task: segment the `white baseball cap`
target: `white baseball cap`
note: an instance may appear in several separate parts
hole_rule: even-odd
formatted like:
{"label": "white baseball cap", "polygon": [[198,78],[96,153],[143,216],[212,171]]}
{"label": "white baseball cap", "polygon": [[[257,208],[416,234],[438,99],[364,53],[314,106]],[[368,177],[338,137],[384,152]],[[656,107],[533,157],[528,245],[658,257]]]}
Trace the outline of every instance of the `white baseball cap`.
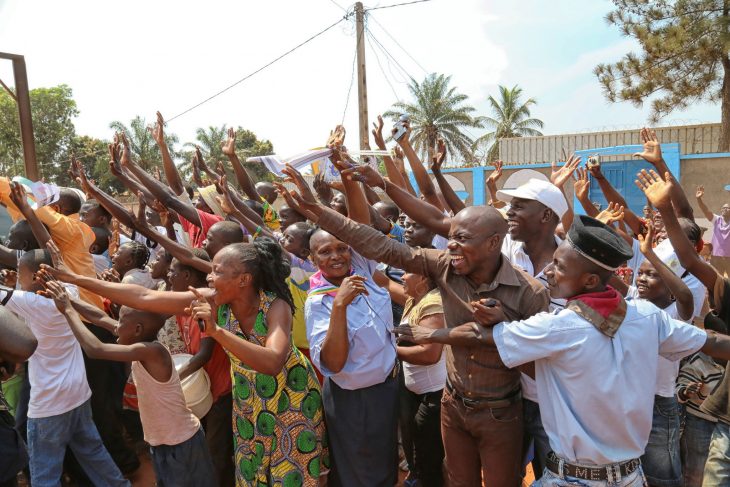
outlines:
{"label": "white baseball cap", "polygon": [[513,198],[518,198],[538,201],[550,209],[560,218],[567,212],[569,207],[564,195],[556,186],[549,182],[538,179],[532,179],[517,188],[513,189],[502,189],[497,192],[497,197],[501,200],[507,202]]}

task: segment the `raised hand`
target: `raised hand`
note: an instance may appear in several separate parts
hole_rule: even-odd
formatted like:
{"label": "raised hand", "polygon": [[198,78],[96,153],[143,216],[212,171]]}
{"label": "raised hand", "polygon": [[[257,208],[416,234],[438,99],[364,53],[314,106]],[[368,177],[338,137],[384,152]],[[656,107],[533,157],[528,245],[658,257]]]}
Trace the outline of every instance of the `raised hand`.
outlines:
{"label": "raised hand", "polygon": [[121,233],[119,221],[115,217],[112,220],[112,235],[110,239],[108,251],[108,255],[114,255],[118,249],[120,245],[120,233]]}
{"label": "raised hand", "polygon": [[320,202],[328,206],[334,196],[332,189],[325,181],[323,173],[319,172],[315,177],[313,183],[313,187],[315,191]]}
{"label": "raised hand", "polygon": [[141,231],[142,230],[149,229],[149,223],[146,216],[146,203],[142,192],[137,192],[138,202],[138,207],[136,215],[133,215],[133,223],[135,227]]}
{"label": "raised hand", "polygon": [[10,196],[9,194],[11,200],[21,213],[25,216],[30,212],[32,212],[32,209],[29,204],[27,199],[27,195],[24,187],[20,183],[16,182],[11,182],[10,185]]}
{"label": "raised hand", "polygon": [[75,275],[69,270],[64,261],[61,253],[58,247],[52,239],[47,243],[46,247],[50,254],[53,265],[53,267],[41,263],[41,269],[40,274],[47,273],[59,280],[67,282]]}
{"label": "raised hand", "polygon": [[287,163],[285,167],[282,171],[282,173],[289,177],[287,179],[296,185],[301,195],[305,200],[310,201],[316,203],[314,196],[309,186],[306,181],[298,170],[292,166]]}
{"label": "raised hand", "polygon": [[574,172],[580,164],[581,158],[575,154],[571,154],[568,160],[562,167],[558,168],[555,162],[551,162],[552,173],[550,177],[552,184],[561,189],[563,188],[566,182],[570,180]]}
{"label": "raised hand", "polygon": [[588,199],[588,194],[590,186],[590,181],[588,175],[588,171],[584,168],[577,168],[574,177],[574,190],[576,197],[580,200],[584,200]]}
{"label": "raised hand", "polygon": [[634,157],[640,157],[655,166],[663,160],[660,142],[659,142],[655,131],[645,128],[641,128],[640,135],[643,146],[643,152],[634,154]]}
{"label": "raised hand", "polygon": [[132,162],[131,151],[129,140],[123,131],[120,135],[120,139],[122,144],[122,148],[120,161],[122,166],[126,168],[130,166]]}
{"label": "raised hand", "polygon": [[344,185],[341,181],[332,181],[327,183],[327,184],[331,189],[344,193],[346,192]]}
{"label": "raised hand", "polygon": [[362,165],[353,167],[342,172],[343,175],[349,179],[359,181],[371,187],[379,187],[385,190],[386,184],[384,178],[372,167],[368,165]]}
{"label": "raised hand", "polygon": [[373,123],[373,128],[372,133],[376,146],[381,150],[385,150],[386,146],[385,141],[383,135],[383,128],[384,124],[382,116],[378,115],[377,119],[377,123]]}
{"label": "raised hand", "polygon": [[493,163],[494,168],[495,168],[493,172],[487,177],[486,182],[487,187],[496,192],[497,190],[497,181],[501,178],[503,169],[503,161],[499,160]]}
{"label": "raised hand", "polygon": [[17,271],[9,269],[3,269],[0,273],[0,283],[6,287],[15,288],[17,283]]}
{"label": "raised hand", "polygon": [[230,157],[236,156],[235,148],[236,138],[236,133],[233,128],[229,128],[227,133],[228,137],[226,141],[222,145],[221,149],[224,154]]}
{"label": "raised hand", "polygon": [[80,185],[82,190],[88,195],[91,194],[89,182],[84,169],[80,161],[72,156],[70,168],[69,172],[75,181]]}
{"label": "raised hand", "polygon": [[230,189],[227,183],[227,177],[224,173],[215,184],[217,191],[220,195],[215,197],[224,212],[229,215],[236,212],[236,208],[232,200],[230,193]]}
{"label": "raised hand", "polygon": [[40,295],[53,300],[56,307],[60,313],[64,314],[71,306],[70,297],[61,283],[46,273],[41,279],[44,289],[38,292]]}
{"label": "raised hand", "polygon": [[697,187],[696,192],[696,199],[700,199],[703,198],[704,194],[705,191],[704,186],[701,185]]}
{"label": "raised hand", "polygon": [[217,312],[217,307],[212,300],[203,296],[196,288],[190,287],[187,289],[194,294],[195,298],[190,305],[185,311],[192,316],[192,319],[203,325],[201,331],[210,336],[216,335],[220,330],[217,326],[216,322]]}
{"label": "raised hand", "polygon": [[604,177],[601,170],[601,163],[597,157],[589,157],[589,158],[586,164],[586,167],[592,176],[597,179],[603,179]]}
{"label": "raised hand", "polygon": [[333,306],[337,305],[342,306],[347,306],[353,302],[356,297],[362,294],[367,295],[369,294],[365,286],[366,277],[358,275],[352,275],[344,279],[338,290],[333,302]]}
{"label": "raised hand", "polygon": [[649,172],[642,170],[637,176],[635,183],[640,190],[642,190],[651,204],[658,209],[671,209],[671,195],[673,182],[670,173],[665,174],[666,181],[662,180],[654,169]]}
{"label": "raised hand", "polygon": [[595,218],[607,225],[610,225],[618,221],[622,221],[624,217],[624,207],[616,203],[611,202],[608,207],[600,212]]}
{"label": "raised hand", "polygon": [[393,333],[397,335],[397,339],[398,343],[407,342],[418,344],[425,344],[429,343],[432,336],[436,330],[418,325],[412,326],[407,324],[394,327]]}
{"label": "raised hand", "polygon": [[104,271],[100,274],[100,279],[107,282],[113,282],[117,283],[121,282],[121,277],[119,273],[115,269],[111,268]]}
{"label": "raised hand", "polygon": [[392,150],[392,157],[393,161],[397,168],[400,173],[405,173],[405,169],[404,154],[402,149],[399,145],[395,145]]}
{"label": "raised hand", "polygon": [[111,173],[116,177],[123,175],[124,170],[121,164],[120,160],[121,152],[118,144],[116,134],[115,136],[115,141],[113,144],[109,144],[108,146],[110,158],[109,164]]}
{"label": "raised hand", "polygon": [[198,166],[201,171],[209,175],[214,174],[207,165],[205,161],[202,153],[200,148],[197,144],[195,147],[197,159],[198,161]]}
{"label": "raised hand", "polygon": [[650,221],[647,221],[645,225],[646,230],[646,234],[639,234],[638,239],[640,243],[640,250],[643,255],[647,255],[653,252],[653,246],[654,242],[655,230],[654,224]]}
{"label": "raised hand", "polygon": [[156,121],[154,127],[147,127],[147,129],[150,133],[152,137],[158,145],[162,145],[165,143],[164,138],[164,127],[165,123],[161,114],[158,110],[156,113]]}
{"label": "raised hand", "polygon": [[436,150],[432,158],[431,164],[431,168],[432,172],[436,172],[440,171],[442,165],[445,160],[447,151],[445,142],[443,139],[439,138],[437,142]]}
{"label": "raised hand", "polygon": [[344,146],[344,142],[346,134],[345,128],[341,125],[337,125],[333,131],[331,131],[327,141],[326,146],[327,147],[334,150],[340,150]]}

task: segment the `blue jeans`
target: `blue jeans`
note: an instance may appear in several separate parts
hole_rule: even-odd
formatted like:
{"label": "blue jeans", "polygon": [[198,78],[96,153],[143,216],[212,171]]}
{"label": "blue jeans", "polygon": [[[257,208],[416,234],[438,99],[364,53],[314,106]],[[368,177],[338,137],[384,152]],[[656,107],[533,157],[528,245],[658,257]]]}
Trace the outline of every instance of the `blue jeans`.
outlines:
{"label": "blue jeans", "polygon": [[726,424],[718,422],[715,426],[712,436],[707,460],[705,464],[704,477],[702,487],[725,487],[730,486],[730,427]]}
{"label": "blue jeans", "polygon": [[681,446],[682,465],[685,487],[701,487],[702,485],[705,465],[707,458],[712,435],[715,428],[716,423],[712,422],[689,413],[685,415],[685,423],[680,442]]}
{"label": "blue jeans", "polygon": [[641,467],[625,478],[620,479],[616,482],[600,481],[591,481],[567,476],[563,478],[546,468],[543,473],[542,477],[533,483],[531,487],[571,487],[575,486],[592,487],[643,487],[647,486]]}
{"label": "blue jeans", "polygon": [[535,478],[539,479],[545,467],[547,455],[551,450],[548,438],[542,423],[540,413],[539,404],[533,401],[527,399],[523,399],[523,419],[524,425],[523,448],[523,458],[524,458],[531,443],[533,444],[533,459],[531,461]]}
{"label": "blue jeans", "polygon": [[90,403],[87,401],[81,405],[63,414],[42,418],[28,418],[28,444],[30,455],[31,482],[34,487],[53,487],[60,486],[64,456],[67,446],[71,449],[87,475],[94,485],[130,487],[129,481],[125,480],[104,446],[92,419]]}
{"label": "blue jeans", "polygon": [[680,430],[680,414],[679,405],[675,397],[667,397],[655,396],[653,412],[652,428],[645,452],[641,459],[643,469],[649,484],[653,487],[682,487],[683,481],[679,442]]}

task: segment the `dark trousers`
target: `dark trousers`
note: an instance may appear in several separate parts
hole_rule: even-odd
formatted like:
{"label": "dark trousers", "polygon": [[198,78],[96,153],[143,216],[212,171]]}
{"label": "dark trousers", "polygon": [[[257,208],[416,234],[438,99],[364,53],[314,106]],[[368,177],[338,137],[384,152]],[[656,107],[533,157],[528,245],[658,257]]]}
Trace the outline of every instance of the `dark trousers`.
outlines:
{"label": "dark trousers", "polygon": [[209,450],[206,444],[204,432],[201,428],[193,437],[177,445],[159,445],[150,448],[150,452],[158,487],[215,487],[219,485],[216,481],[214,469]]}
{"label": "dark trousers", "polygon": [[383,383],[356,390],[342,389],[329,378],[325,379],[323,390],[323,402],[329,439],[329,449],[332,460],[332,466],[327,484],[333,487],[393,487],[397,481],[397,429],[398,383],[396,378],[388,377]]}
{"label": "dark trousers", "polygon": [[14,427],[14,420],[10,412],[4,410],[0,412],[0,487],[13,487],[17,485],[17,473],[28,466],[28,455],[26,445],[23,439],[19,433]]}
{"label": "dark trousers", "polygon": [[401,418],[401,431],[405,422],[412,436],[413,444],[413,468],[416,476],[423,487],[440,487],[444,485],[443,472],[444,449],[441,437],[441,403],[443,390],[422,394],[415,394],[404,387],[405,391],[401,393],[401,411],[406,410],[408,414],[407,417]]}
{"label": "dark trousers", "polygon": [[445,390],[443,394],[441,413],[442,436],[446,457],[445,463],[449,487],[472,487],[482,485],[482,477],[486,487],[515,487],[521,485],[522,441],[523,434],[522,401],[517,401],[508,407],[500,408],[468,408],[458,399]]}
{"label": "dark trousers", "polygon": [[220,397],[213,405],[202,421],[205,431],[205,437],[215,470],[218,481],[217,485],[221,487],[233,487],[235,483],[235,470],[233,460],[232,403],[232,393],[228,392]]}
{"label": "dark trousers", "polygon": [[401,372],[398,377],[399,387],[399,408],[398,427],[400,435],[400,442],[409,471],[415,475],[416,471],[413,432],[414,425],[413,420],[413,400],[411,396],[412,393],[405,387],[404,374]]}
{"label": "dark trousers", "polygon": [[533,445],[533,458],[531,462],[535,479],[541,478],[546,464],[546,459],[548,454],[551,450],[548,438],[541,421],[539,404],[533,401],[527,399],[523,399],[523,414],[524,430],[523,451],[522,458],[525,458],[531,444]]}

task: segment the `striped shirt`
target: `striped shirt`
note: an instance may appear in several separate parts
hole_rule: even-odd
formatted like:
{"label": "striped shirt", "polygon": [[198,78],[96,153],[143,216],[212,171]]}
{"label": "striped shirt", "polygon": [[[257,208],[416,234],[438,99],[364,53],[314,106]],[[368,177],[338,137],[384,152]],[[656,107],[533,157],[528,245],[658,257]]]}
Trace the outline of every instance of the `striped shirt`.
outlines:
{"label": "striped shirt", "polygon": [[[679,374],[676,386],[676,390],[679,402],[685,404],[688,413],[703,419],[713,422],[717,422],[717,418],[702,411],[700,407],[703,402],[711,393],[722,378],[725,368],[719,365],[709,356],[701,352],[697,352],[689,357],[680,368]],[[702,386],[697,395],[685,402],[681,398],[678,392],[683,391],[689,384],[695,382],[701,382]]]}

